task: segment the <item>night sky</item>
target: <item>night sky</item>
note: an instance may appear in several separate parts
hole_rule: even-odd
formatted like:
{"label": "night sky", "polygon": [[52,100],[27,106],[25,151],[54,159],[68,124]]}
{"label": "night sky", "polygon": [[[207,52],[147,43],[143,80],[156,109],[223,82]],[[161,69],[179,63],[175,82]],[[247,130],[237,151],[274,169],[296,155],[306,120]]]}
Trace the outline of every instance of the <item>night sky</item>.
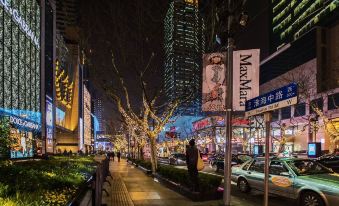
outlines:
{"label": "night sky", "polygon": [[[140,104],[140,87],[139,85],[138,72],[144,70],[154,52],[154,56],[146,74],[149,88],[162,87],[163,82],[162,77],[164,65],[163,30],[163,21],[167,11],[169,0],[103,0],[99,1],[93,0],[80,0],[80,21],[82,41],[81,43],[86,49],[89,65],[89,78],[93,85],[98,89],[102,89],[104,85],[113,85],[116,87],[118,84],[112,69],[111,50],[115,57],[116,64],[128,84],[132,101],[135,105]],[[259,1],[247,1],[247,10],[250,16],[250,21],[248,26],[237,33],[236,43],[238,49],[261,48],[262,58],[268,56],[268,0],[261,0]],[[110,115],[114,114],[111,104],[107,104],[108,109],[113,113],[105,114]]]}

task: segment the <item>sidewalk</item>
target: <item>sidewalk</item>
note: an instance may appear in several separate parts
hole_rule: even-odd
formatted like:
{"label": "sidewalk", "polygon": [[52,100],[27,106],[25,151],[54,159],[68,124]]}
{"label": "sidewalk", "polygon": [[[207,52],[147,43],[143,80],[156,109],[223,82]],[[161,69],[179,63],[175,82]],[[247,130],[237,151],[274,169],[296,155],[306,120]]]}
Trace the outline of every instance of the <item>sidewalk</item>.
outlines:
{"label": "sidewalk", "polygon": [[[167,188],[154,180],[139,169],[127,163],[125,159],[122,159],[120,163],[111,161],[110,169],[113,179],[110,179],[111,185],[110,187],[106,182],[105,187],[109,194],[107,197],[105,193],[103,193],[103,201],[102,203],[108,206],[156,206],[160,205],[173,206],[222,206],[222,200],[218,200],[202,202],[193,202],[189,199]],[[249,197],[248,195],[242,196],[235,195],[237,196],[232,195],[232,205],[237,206],[252,206],[261,205],[262,195]]]}

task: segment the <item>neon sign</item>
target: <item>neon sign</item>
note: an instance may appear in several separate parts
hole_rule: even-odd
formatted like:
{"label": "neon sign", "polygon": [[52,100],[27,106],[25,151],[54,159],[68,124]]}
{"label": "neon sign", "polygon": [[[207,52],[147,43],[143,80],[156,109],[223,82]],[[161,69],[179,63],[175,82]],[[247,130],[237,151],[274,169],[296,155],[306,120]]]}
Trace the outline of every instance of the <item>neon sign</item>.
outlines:
{"label": "neon sign", "polygon": [[30,129],[38,130],[39,129],[39,125],[35,123],[27,121],[28,120],[24,120],[13,116],[10,116],[10,123],[11,123],[18,126]]}
{"label": "neon sign", "polygon": [[18,10],[10,8],[10,3],[6,0],[0,0],[0,2],[4,8],[6,12],[10,14],[11,15],[13,19],[26,34],[32,41],[36,46],[36,47],[40,49],[40,44],[39,39],[35,36],[33,31],[32,31],[24,20],[19,14]]}

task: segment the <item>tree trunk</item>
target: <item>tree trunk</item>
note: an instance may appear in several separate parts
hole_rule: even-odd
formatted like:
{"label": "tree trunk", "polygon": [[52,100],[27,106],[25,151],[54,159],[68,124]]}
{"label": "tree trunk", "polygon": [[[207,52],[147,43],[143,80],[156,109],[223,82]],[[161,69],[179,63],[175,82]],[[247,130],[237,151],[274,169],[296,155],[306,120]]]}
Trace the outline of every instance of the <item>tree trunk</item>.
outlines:
{"label": "tree trunk", "polygon": [[152,170],[152,174],[155,175],[157,168],[157,157],[156,142],[156,138],[154,137],[148,137],[150,138],[151,154],[151,158]]}

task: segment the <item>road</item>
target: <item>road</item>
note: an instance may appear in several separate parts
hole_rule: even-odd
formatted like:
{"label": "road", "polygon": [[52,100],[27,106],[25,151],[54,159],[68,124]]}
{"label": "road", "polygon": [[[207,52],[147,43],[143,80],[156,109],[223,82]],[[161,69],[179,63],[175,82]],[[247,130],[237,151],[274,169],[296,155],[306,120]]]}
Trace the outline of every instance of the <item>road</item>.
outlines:
{"label": "road", "polygon": [[[250,205],[253,206],[261,206],[263,202],[263,198],[264,198],[263,192],[252,190],[249,194],[241,193],[238,189],[236,185],[236,183],[232,182],[232,188],[231,192],[233,197],[235,197],[239,199],[243,199],[249,201],[254,204]],[[269,201],[269,205],[272,206],[280,206],[293,205],[297,205],[296,201],[294,200],[276,196],[271,196],[270,194]],[[205,167],[202,171],[198,171],[201,173],[205,173],[217,176],[219,176],[223,178],[223,171],[218,172],[215,172],[215,168],[210,167],[210,166],[206,161],[205,163]],[[168,165],[168,164],[167,160],[159,160],[160,165],[161,164]],[[187,166],[185,165],[181,165],[183,166],[174,166],[174,167],[187,170]]]}

